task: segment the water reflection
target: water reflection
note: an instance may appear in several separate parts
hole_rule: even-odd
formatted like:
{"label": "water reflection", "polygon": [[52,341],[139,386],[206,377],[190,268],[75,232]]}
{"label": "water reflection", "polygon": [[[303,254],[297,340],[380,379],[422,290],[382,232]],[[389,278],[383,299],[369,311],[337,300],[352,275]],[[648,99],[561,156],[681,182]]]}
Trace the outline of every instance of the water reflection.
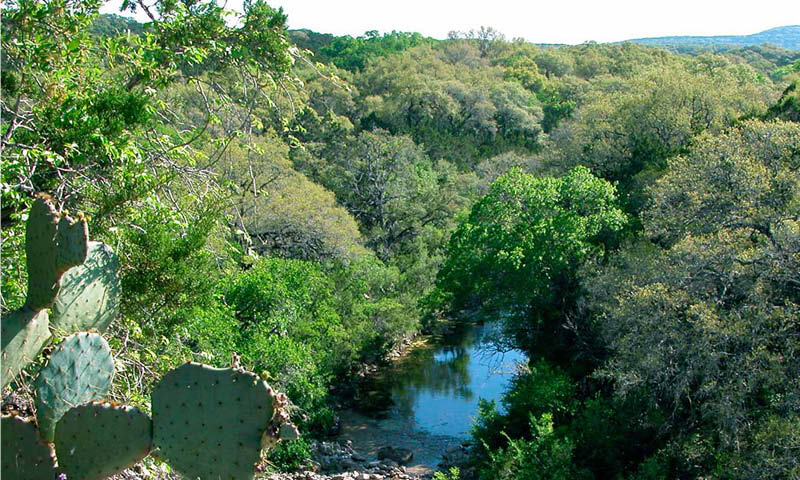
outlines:
{"label": "water reflection", "polygon": [[498,399],[506,388],[516,363],[524,361],[524,355],[520,351],[497,352],[491,339],[495,325],[487,324],[473,327],[458,334],[448,336],[447,340],[426,348],[417,349],[406,358],[376,380],[372,394],[383,397],[392,405],[386,413],[390,418],[402,418],[411,423],[413,428],[420,429],[432,434],[463,438],[467,436],[478,409],[478,399]]}

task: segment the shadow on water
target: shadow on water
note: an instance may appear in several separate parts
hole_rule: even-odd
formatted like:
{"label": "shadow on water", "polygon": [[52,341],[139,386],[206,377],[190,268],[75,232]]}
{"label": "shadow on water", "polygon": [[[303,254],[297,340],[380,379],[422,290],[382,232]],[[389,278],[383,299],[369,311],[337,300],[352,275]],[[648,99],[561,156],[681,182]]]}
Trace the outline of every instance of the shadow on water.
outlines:
{"label": "shadow on water", "polygon": [[440,457],[447,445],[466,440],[478,410],[478,399],[497,400],[505,390],[518,363],[526,360],[520,351],[498,352],[491,341],[496,332],[497,324],[487,323],[452,332],[412,349],[406,356],[387,367],[363,384],[358,396],[358,415],[378,431],[385,437],[385,444],[396,443],[400,439],[392,439],[393,432],[402,438],[404,444],[412,440],[418,443],[416,450],[424,449],[425,458]]}

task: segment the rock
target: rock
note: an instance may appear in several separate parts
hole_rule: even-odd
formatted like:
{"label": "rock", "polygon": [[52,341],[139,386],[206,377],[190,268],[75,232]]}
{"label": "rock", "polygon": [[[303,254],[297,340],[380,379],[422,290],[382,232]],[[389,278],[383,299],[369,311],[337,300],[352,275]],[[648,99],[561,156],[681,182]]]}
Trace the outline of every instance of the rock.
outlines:
{"label": "rock", "polygon": [[389,459],[399,464],[407,464],[413,457],[413,453],[411,450],[403,448],[389,446],[385,446],[378,449],[377,455],[379,460]]}
{"label": "rock", "polygon": [[351,459],[356,462],[365,462],[367,458],[357,453],[352,453],[351,455]]}

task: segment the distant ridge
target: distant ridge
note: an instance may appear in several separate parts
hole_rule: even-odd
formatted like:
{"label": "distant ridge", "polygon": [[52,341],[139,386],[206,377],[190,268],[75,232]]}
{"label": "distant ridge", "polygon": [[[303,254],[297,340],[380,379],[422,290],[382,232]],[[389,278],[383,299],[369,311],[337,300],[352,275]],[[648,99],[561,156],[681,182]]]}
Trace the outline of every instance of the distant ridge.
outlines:
{"label": "distant ridge", "polygon": [[793,25],[774,28],[750,35],[736,36],[679,36],[644,38],[633,39],[627,41],[649,45],[670,47],[691,46],[720,46],[741,47],[758,45],[768,43],[790,50],[800,50],[800,25]]}

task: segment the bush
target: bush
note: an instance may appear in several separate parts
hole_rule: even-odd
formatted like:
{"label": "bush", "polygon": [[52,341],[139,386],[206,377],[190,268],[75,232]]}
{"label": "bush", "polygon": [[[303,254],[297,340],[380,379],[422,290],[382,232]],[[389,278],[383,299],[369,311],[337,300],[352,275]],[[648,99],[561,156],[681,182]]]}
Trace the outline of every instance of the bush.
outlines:
{"label": "bush", "polygon": [[589,478],[588,472],[580,470],[573,466],[574,443],[567,437],[554,430],[552,415],[547,413],[537,418],[533,416],[529,417],[530,440],[508,438],[508,446],[504,449],[499,449],[489,452],[489,463],[479,472],[479,479],[484,480],[538,480],[542,479],[555,480],[562,480],[581,478]]}
{"label": "bush", "polygon": [[308,465],[311,455],[311,450],[309,445],[304,438],[300,438],[292,441],[283,441],[269,451],[268,460],[271,466],[277,471],[286,472],[298,470]]}

